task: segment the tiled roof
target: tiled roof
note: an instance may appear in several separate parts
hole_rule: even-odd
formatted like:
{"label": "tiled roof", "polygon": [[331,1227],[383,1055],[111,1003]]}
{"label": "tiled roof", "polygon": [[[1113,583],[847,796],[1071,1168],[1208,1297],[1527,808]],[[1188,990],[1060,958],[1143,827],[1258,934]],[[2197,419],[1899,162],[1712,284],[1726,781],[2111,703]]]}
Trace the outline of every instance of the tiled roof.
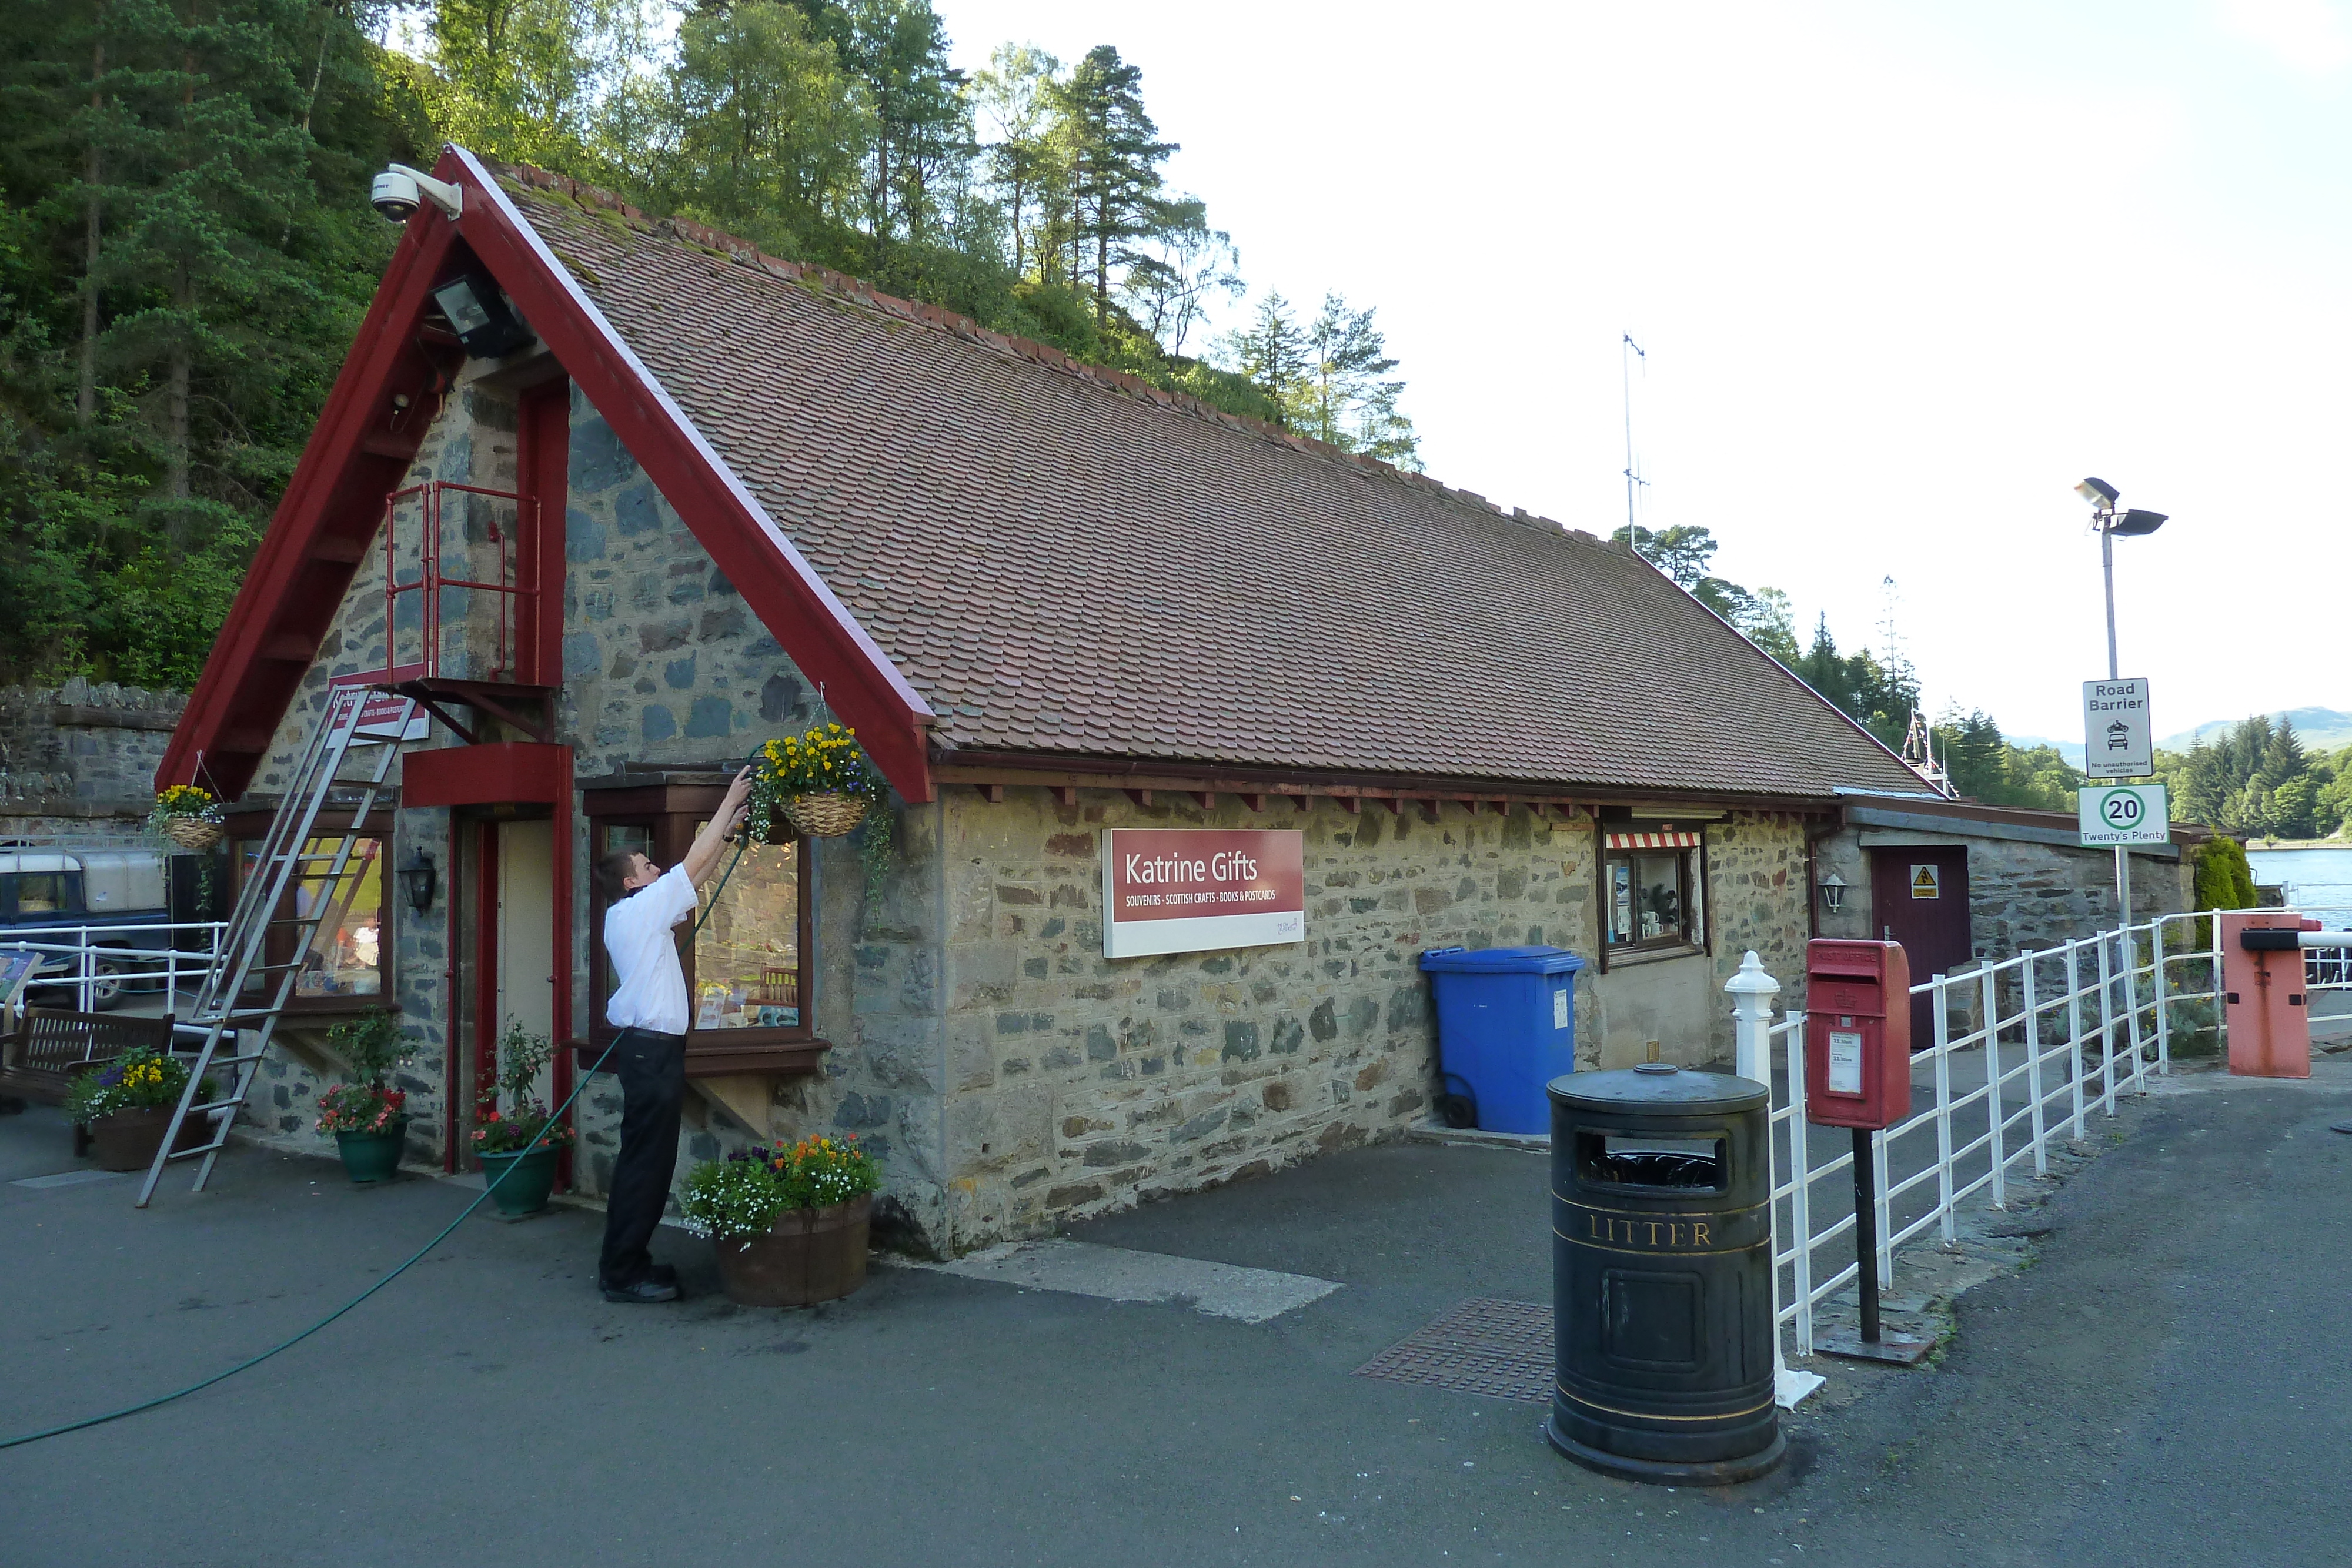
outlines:
{"label": "tiled roof", "polygon": [[662,223],[538,170],[503,170],[517,206],[634,351],[939,716],[935,746],[967,750],[1569,785],[1825,796],[1838,786],[1916,790],[1902,764],[1630,551],[1154,389],[826,273],[774,260],[698,225]]}

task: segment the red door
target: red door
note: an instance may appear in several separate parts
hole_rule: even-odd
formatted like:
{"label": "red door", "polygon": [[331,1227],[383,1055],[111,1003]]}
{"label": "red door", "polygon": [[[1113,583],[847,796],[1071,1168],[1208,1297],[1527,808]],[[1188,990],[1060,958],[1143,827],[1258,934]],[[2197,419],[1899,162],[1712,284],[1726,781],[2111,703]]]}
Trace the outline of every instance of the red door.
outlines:
{"label": "red door", "polygon": [[[1973,960],[1966,847],[1874,848],[1872,870],[1873,936],[1902,943],[1914,986],[1935,975],[1954,973]],[[1932,1012],[1927,996],[1912,998],[1912,1048],[1925,1050],[1934,1044]]]}

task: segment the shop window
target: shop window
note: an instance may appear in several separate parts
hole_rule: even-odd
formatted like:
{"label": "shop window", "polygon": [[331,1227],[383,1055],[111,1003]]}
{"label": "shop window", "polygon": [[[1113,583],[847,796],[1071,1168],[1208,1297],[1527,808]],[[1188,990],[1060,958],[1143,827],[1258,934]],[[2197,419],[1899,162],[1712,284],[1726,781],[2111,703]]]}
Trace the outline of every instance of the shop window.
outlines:
{"label": "shop window", "polygon": [[[373,1004],[390,990],[386,982],[387,915],[384,836],[366,836],[353,841],[345,877],[331,898],[323,875],[298,878],[278,913],[281,918],[321,916],[307,936],[289,1007],[322,1011]],[[236,864],[239,886],[257,873],[261,839],[239,837]],[[266,961],[273,965],[295,959],[295,932],[282,927],[271,935]],[[331,836],[310,838],[304,846],[303,854],[322,857],[317,863],[321,871],[342,841],[340,828]]]}
{"label": "shop window", "polygon": [[1604,849],[1601,881],[1602,915],[1606,943],[1612,953],[1622,954],[1688,948],[1704,945],[1701,857],[1704,851],[1698,832],[1669,831],[1608,832]]}
{"label": "shop window", "polygon": [[[803,844],[748,845],[738,862],[731,844],[721,854],[720,872],[735,862],[722,888],[716,874],[701,892],[698,931],[682,924],[677,932],[691,1009],[687,1054],[688,1074],[803,1071],[814,1064],[814,1030],[808,975],[810,904]],[[718,786],[668,784],[585,792],[593,861],[617,852],[642,852],[665,870],[678,863],[724,791]],[[593,876],[590,972],[596,1003],[586,1031],[593,1047],[609,1041],[614,1031],[605,1019],[605,1005],[616,985],[601,939],[607,900]]]}

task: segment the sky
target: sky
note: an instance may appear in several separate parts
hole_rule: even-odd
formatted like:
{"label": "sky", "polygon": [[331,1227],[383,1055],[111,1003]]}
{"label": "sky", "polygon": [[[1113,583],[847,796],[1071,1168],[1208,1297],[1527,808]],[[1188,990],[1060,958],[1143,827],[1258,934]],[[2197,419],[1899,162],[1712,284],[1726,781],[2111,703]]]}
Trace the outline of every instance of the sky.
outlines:
{"label": "sky", "polygon": [[2106,674],[2098,542],[2073,486],[2094,474],[2170,520],[2158,534],[2115,542],[2122,674],[2151,680],[2157,731],[2305,705],[2352,709],[2352,667],[2344,658],[2352,348],[2352,5],[2316,0],[2134,0],[2128,4],[1408,4],[1204,0],[1168,7],[1058,0],[934,0],[967,69],[1012,39],[1073,59],[1106,41],[1142,69],[1145,101],[1178,152],[1168,174],[1232,235],[1252,288],[1312,304],[1328,288],[1378,310],[1434,477],[1601,535],[1627,520],[1622,336],[1641,343],[1631,398],[1645,528],[1702,524],[1722,542],[1717,575],[1790,593],[1804,633],[1823,612],[1842,646],[1878,645],[1888,609],[1931,707],[1985,708],[2009,734],[2080,739],[2082,681]]}

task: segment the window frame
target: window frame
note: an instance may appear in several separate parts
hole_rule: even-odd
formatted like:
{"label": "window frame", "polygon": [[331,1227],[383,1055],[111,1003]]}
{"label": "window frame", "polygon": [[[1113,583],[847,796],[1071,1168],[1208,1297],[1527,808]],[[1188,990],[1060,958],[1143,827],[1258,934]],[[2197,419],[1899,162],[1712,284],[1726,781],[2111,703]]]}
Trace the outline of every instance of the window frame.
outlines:
{"label": "window frame", "polygon": [[[310,829],[311,839],[338,836],[355,828],[360,836],[375,839],[384,847],[379,863],[377,912],[379,990],[373,995],[289,996],[284,1010],[286,1015],[347,1015],[385,1009],[399,1012],[393,888],[394,884],[395,816],[393,810],[380,808],[360,820],[351,810],[320,810]],[[268,837],[273,813],[246,812],[228,815],[224,824],[229,850],[230,881],[226,902],[232,910],[242,894],[247,845],[257,846]],[[277,966],[291,960],[290,934],[279,931],[269,936],[261,962]],[[271,918],[290,916],[294,886],[289,884],[286,900]],[[258,988],[249,980],[247,996]]]}
{"label": "window frame", "polygon": [[[585,790],[583,814],[588,824],[589,909],[585,1043],[593,1060],[619,1032],[605,1019],[610,966],[602,936],[608,902],[594,869],[603,857],[603,830],[609,827],[646,828],[651,839],[650,857],[666,869],[679,863],[692,841],[698,822],[709,821],[725,797],[725,784],[656,783],[646,786]],[[679,951],[690,1004],[685,1056],[688,1077],[814,1072],[830,1044],[815,1031],[815,939],[809,841],[795,839],[801,1021],[798,1025],[699,1030],[690,1020],[699,1013],[696,956],[690,936]]]}
{"label": "window frame", "polygon": [[[1634,824],[1627,820],[1600,823],[1597,925],[1603,955],[1602,972],[1613,964],[1711,952],[1711,921],[1707,918],[1706,866],[1706,837],[1704,825],[1683,829],[1671,822]],[[1672,935],[1622,942],[1613,941],[1613,867],[1622,864],[1630,866],[1643,858],[1670,854],[1676,859],[1678,893],[1683,912],[1681,928]],[[1664,845],[1611,846],[1612,837],[1646,835],[1686,837],[1692,841]]]}

